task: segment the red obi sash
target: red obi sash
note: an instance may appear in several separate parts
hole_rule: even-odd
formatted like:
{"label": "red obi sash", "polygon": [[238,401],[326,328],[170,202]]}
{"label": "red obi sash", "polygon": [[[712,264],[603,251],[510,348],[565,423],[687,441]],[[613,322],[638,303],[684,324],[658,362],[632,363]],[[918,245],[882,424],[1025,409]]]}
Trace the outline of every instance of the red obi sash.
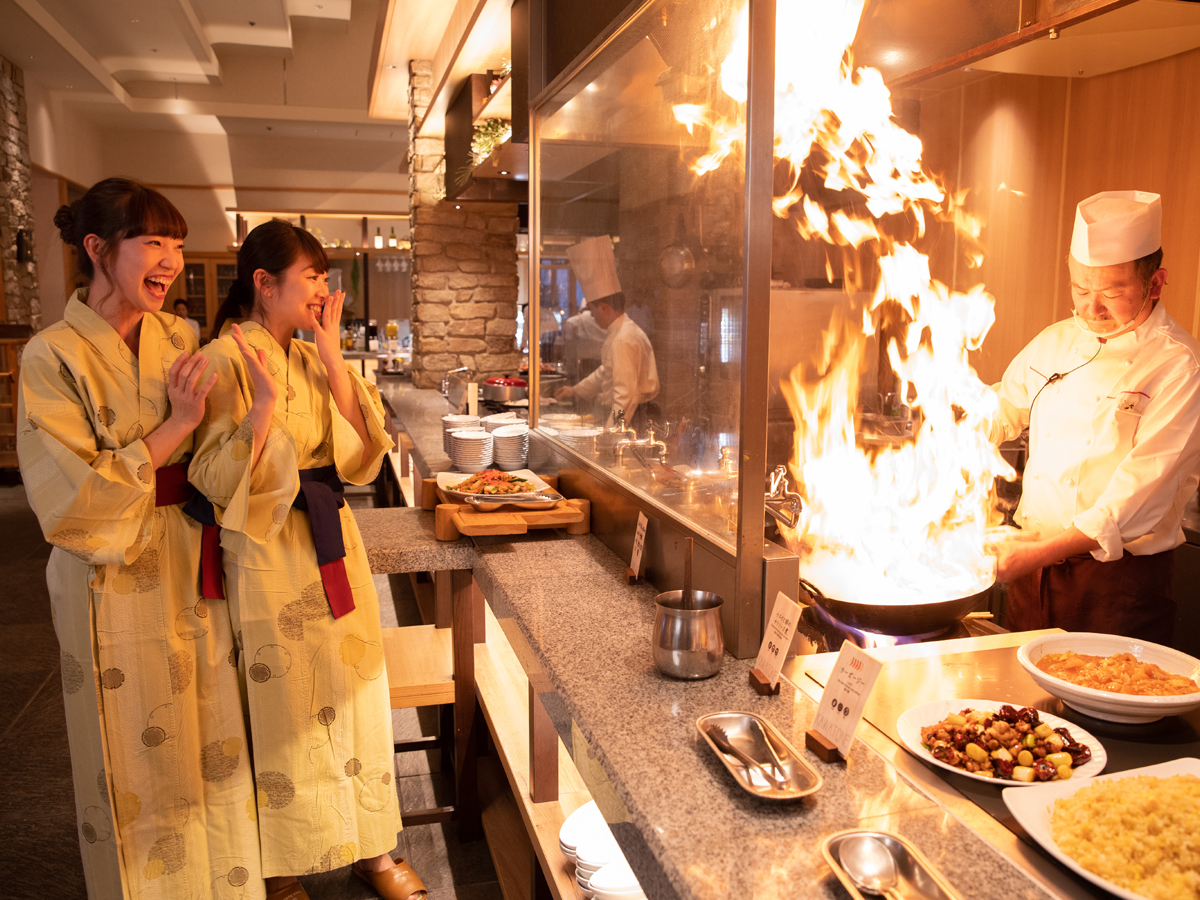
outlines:
{"label": "red obi sash", "polygon": [[173,464],[156,469],[155,506],[159,507],[185,504],[183,511],[202,525],[201,568],[201,596],[205,599],[225,599],[220,534],[212,505],[187,479],[188,463]]}

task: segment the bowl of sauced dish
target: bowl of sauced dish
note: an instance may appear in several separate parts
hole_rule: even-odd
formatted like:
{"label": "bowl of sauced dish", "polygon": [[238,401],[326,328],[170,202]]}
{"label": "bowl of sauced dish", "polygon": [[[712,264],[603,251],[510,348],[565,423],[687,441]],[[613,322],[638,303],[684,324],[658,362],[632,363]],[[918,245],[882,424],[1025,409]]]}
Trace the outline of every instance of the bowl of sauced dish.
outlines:
{"label": "bowl of sauced dish", "polygon": [[1073,708],[1090,716],[1120,723],[1147,723],[1200,708],[1200,660],[1162,645],[1116,635],[1093,633],[1063,633],[1035,638],[1018,648],[1018,661],[1038,685]]}

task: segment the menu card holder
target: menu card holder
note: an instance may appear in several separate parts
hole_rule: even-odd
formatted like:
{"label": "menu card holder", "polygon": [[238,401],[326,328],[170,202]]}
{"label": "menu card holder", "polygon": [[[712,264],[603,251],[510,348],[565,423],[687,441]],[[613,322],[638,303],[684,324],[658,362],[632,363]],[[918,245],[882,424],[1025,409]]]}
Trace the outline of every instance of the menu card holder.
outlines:
{"label": "menu card holder", "polygon": [[768,696],[773,696],[779,694],[780,690],[780,685],[777,681],[773,686],[770,681],[757,667],[753,667],[749,673],[749,684],[759,695]]}
{"label": "menu card holder", "polygon": [[805,734],[805,747],[826,763],[845,762],[845,759],[838,750],[835,744],[814,729],[810,729]]}

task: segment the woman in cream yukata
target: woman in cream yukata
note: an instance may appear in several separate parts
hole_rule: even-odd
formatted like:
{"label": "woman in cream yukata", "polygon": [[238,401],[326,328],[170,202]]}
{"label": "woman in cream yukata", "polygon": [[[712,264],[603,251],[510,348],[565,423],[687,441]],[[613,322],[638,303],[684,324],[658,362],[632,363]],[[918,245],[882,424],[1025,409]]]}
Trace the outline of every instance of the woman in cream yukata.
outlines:
{"label": "woman in cream yukata", "polygon": [[[379,604],[355,519],[341,496],[341,479],[357,485],[372,482],[391,443],[377,389],[349,369],[341,355],[339,332],[343,294],[328,295],[326,254],[310,233],[276,219],[252,230],[239,250],[236,281],[214,324],[241,317],[203,350],[219,380],[197,434],[190,481],[213,502],[222,530],[226,579],[246,679],[257,784],[263,869],[272,898],[306,897],[294,876],[349,866],[388,900],[423,896],[423,886],[406,862],[389,857],[402,826],[395,781],[389,690],[384,665]],[[293,338],[293,329],[314,330],[315,344]]]}
{"label": "woman in cream yukata", "polygon": [[92,287],[74,292],[62,320],[34,337],[25,348],[19,388],[17,447],[26,491],[52,549],[47,576],[58,642],[83,864],[91,900],[264,898],[250,761],[228,608],[224,599],[201,599],[200,586],[201,526],[182,511],[193,433],[213,383],[191,327],[161,308],[169,285],[181,270],[186,222],[163,195],[124,179],[108,179],[54,217],[65,241],[75,246]]}

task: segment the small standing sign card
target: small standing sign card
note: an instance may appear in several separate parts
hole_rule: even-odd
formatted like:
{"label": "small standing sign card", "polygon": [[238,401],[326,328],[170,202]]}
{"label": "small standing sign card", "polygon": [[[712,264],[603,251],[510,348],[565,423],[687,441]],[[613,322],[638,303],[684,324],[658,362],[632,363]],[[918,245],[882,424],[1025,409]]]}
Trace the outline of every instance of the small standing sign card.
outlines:
{"label": "small standing sign card", "polygon": [[844,641],[832,671],[829,676],[812,729],[806,735],[806,746],[827,762],[847,755],[873,686],[882,668],[883,663],[849,641]]}
{"label": "small standing sign card", "polygon": [[639,511],[638,518],[638,523],[634,539],[630,566],[626,573],[628,582],[632,584],[640,578],[642,559],[648,522],[648,518],[644,513]]}
{"label": "small standing sign card", "polygon": [[801,612],[800,605],[786,596],[783,592],[778,592],[754,668],[750,671],[750,684],[756,691],[763,694],[778,694],[780,672],[793,638]]}

